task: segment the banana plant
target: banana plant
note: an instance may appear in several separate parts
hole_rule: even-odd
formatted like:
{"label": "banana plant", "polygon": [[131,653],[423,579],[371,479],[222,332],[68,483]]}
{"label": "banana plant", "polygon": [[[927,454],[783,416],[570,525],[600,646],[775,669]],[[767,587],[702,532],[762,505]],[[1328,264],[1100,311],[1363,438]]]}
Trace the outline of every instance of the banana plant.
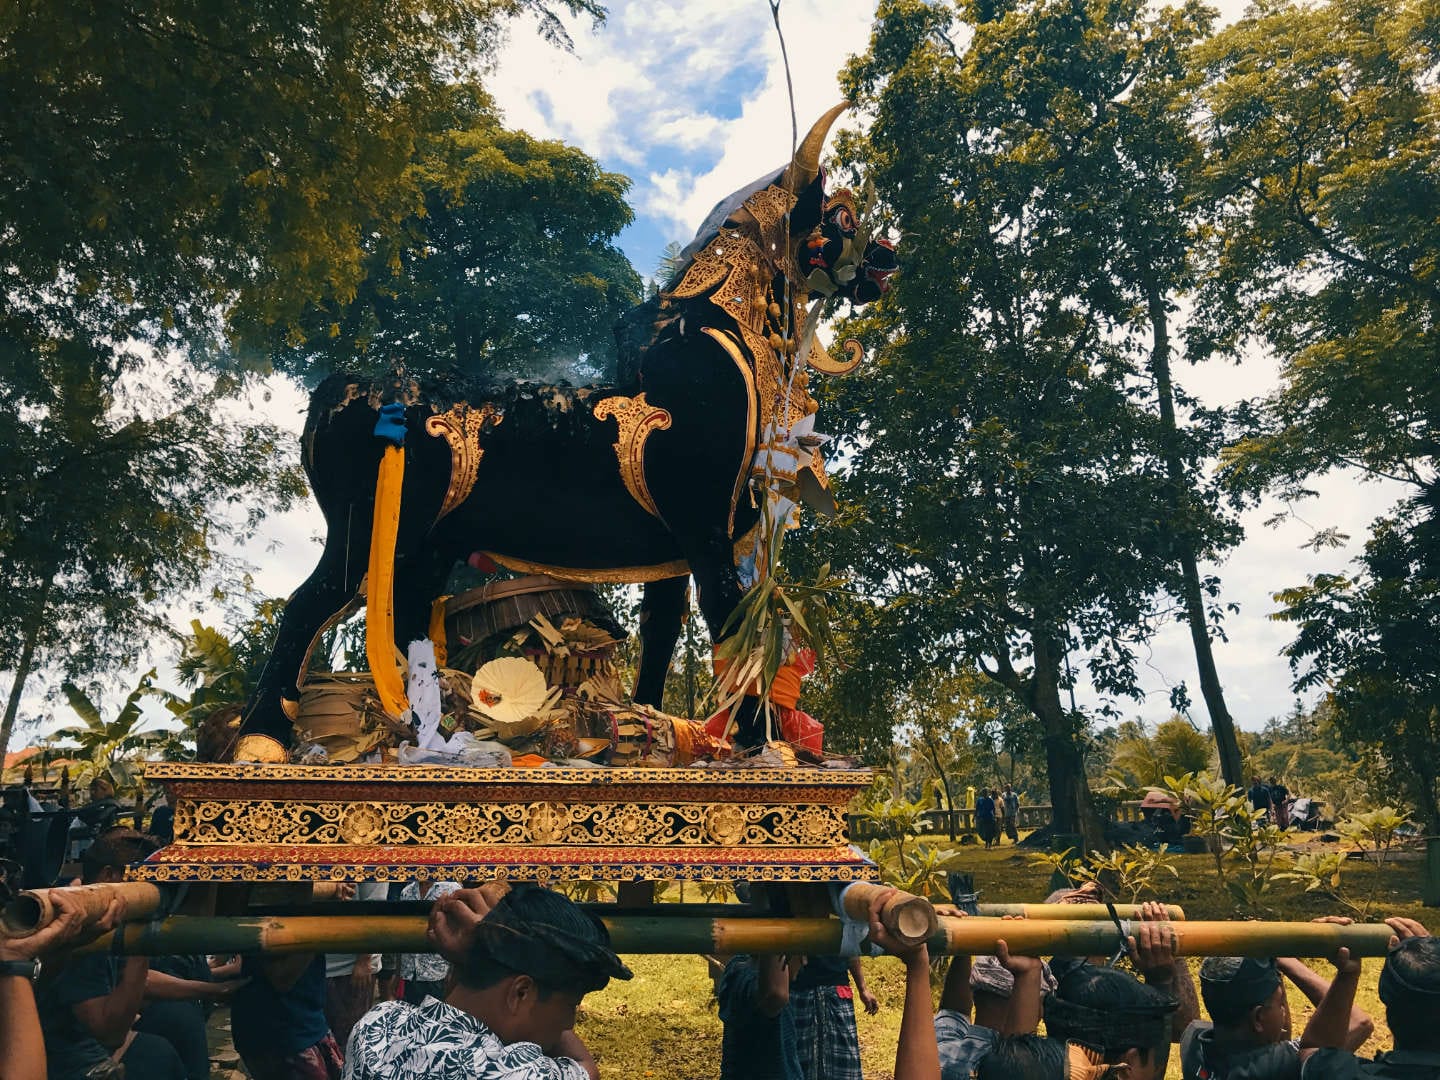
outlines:
{"label": "banana plant", "polygon": [[157,729],[144,730],[143,701],[160,693],[153,684],[157,671],[152,668],[129,694],[113,719],[105,720],[97,703],[75,684],[66,680],[62,685],[62,693],[82,724],[59,729],[52,736],[58,740],[66,740],[76,746],[73,755],[82,763],[76,781],[82,783],[100,776],[109,778],[118,790],[136,787],[139,778],[132,767],[133,758],[141,752],[154,747],[165,737],[165,732]]}

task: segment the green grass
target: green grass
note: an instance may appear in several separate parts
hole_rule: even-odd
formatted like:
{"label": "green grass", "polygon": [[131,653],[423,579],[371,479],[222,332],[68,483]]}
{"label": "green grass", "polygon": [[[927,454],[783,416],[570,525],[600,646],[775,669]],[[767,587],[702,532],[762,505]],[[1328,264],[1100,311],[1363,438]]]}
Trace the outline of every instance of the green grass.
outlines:
{"label": "green grass", "polygon": [[[578,1030],[599,1059],[603,1076],[617,1078],[663,1077],[667,1080],[709,1080],[718,1075],[721,1030],[704,959],[685,956],[640,956],[626,958],[636,977],[586,997]],[[857,1016],[865,1076],[871,1080],[891,1080],[903,996],[901,966],[886,957],[864,960],[867,982],[883,1004],[878,1016]],[[1008,846],[987,852],[966,846],[967,865],[985,902],[1039,901],[1048,890],[1045,873],[1029,866],[1025,855]],[[1209,855],[1175,856],[1180,878],[1161,898],[1182,905],[1191,919],[1243,918],[1219,887]],[[1418,900],[1423,862],[1406,862],[1387,867],[1376,907],[1378,915],[1400,915],[1440,923]],[[1301,919],[1339,913],[1333,903],[1281,883],[1266,918]],[[1377,1021],[1377,1033],[1362,1051],[1368,1054],[1390,1048],[1377,988],[1380,963],[1368,960],[1356,1001]],[[1366,895],[1375,868],[1351,861],[1344,869],[1348,890]],[[1312,1010],[1308,1002],[1290,987],[1294,1031],[1298,1036]],[[1168,1078],[1179,1078],[1178,1054],[1172,1053]],[[1327,962],[1314,961],[1315,968],[1328,976],[1333,970]]]}

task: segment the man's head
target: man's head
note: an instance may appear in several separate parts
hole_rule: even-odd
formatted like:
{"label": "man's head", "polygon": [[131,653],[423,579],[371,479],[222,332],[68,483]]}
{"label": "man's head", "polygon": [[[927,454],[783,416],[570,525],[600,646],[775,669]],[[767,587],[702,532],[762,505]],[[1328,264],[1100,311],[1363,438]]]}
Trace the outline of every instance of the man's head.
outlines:
{"label": "man's head", "polygon": [[1001,1037],[975,1068],[974,1077],[978,1080],[1061,1080],[1065,1075],[1065,1045],[1052,1039],[1033,1035]]}
{"label": "man's head", "polygon": [[1012,791],[1012,785],[1008,783],[1004,785],[1004,792],[1008,794]]}
{"label": "man's head", "polygon": [[1387,1010],[1387,1020],[1398,1051],[1440,1051],[1440,938],[1425,936],[1404,938],[1389,952],[1380,976],[1379,995]]}
{"label": "man's head", "polygon": [[98,801],[115,797],[115,789],[113,783],[107,778],[97,775],[89,784],[89,793],[91,801]]}
{"label": "man's head", "polygon": [[103,832],[81,856],[82,882],[86,884],[122,881],[127,866],[144,860],[160,846],[154,838],[130,828],[116,827]]}
{"label": "man's head", "polygon": [[611,948],[604,925],[561,895],[539,887],[517,887],[505,895],[475,928],[473,945],[454,971],[459,989],[473,1000],[472,1012],[505,1042],[534,1042],[546,1053],[552,1053],[564,1032],[573,1028],[576,1010],[585,993],[603,988],[611,978],[629,979],[632,975]]}
{"label": "man's head", "polygon": [[1268,1045],[1290,1039],[1291,1020],[1282,978],[1274,960],[1236,957],[1209,957],[1200,966],[1200,990],[1206,1009],[1217,1027],[1235,1041],[1256,1046]]}
{"label": "man's head", "polygon": [[1165,1074],[1169,1054],[1171,1015],[1179,1005],[1176,1000],[1119,969],[1079,962],[1060,975],[1057,968],[1058,987],[1045,1001],[1046,1030],[1050,1037],[1095,1048],[1121,1080],[1160,1080]]}

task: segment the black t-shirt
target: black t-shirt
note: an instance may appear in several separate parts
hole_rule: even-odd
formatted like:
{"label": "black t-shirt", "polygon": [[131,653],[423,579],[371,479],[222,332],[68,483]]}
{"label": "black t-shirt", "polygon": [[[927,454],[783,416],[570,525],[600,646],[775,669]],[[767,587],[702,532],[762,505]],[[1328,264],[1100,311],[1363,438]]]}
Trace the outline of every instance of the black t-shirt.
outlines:
{"label": "black t-shirt", "polygon": [[1340,1049],[1320,1049],[1304,1063],[1303,1080],[1397,1080],[1432,1080],[1440,1076],[1440,1052],[1426,1052],[1397,1050],[1378,1055],[1374,1060],[1358,1058],[1353,1054]]}
{"label": "black t-shirt", "polygon": [[799,1057],[793,1010],[788,1005],[775,1017],[768,1017],[758,1009],[759,973],[754,962],[742,955],[729,960],[716,991],[720,1018],[723,1024],[720,1073],[722,1080],[802,1080],[803,1073]]}
{"label": "black t-shirt", "polygon": [[299,1053],[321,1041],[329,1031],[324,1009],[326,994],[325,956],[319,953],[295,983],[284,992],[276,991],[265,976],[263,957],[245,956],[241,974],[251,981],[237,989],[231,1000],[231,1021],[233,1044],[241,1056],[287,1056]]}
{"label": "black t-shirt", "polygon": [[45,1043],[49,1080],[81,1080],[92,1068],[107,1061],[110,1053],[75,1015],[73,1006],[95,998],[106,997],[119,985],[120,959],[106,954],[93,954],[73,957],[46,970],[36,986],[36,1002]]}
{"label": "black t-shirt", "polygon": [[810,956],[791,984],[792,990],[804,990],[849,984],[849,959],[842,956]]}
{"label": "black t-shirt", "polygon": [[1254,809],[1269,809],[1272,804],[1272,797],[1270,788],[1262,783],[1251,786],[1249,793],[1249,798]]}
{"label": "black t-shirt", "polygon": [[1185,1029],[1180,1042],[1181,1067],[1183,1080],[1300,1080],[1301,1066],[1297,1041],[1287,1041],[1240,1051],[1225,1051],[1215,1042],[1213,1023],[1195,1020]]}

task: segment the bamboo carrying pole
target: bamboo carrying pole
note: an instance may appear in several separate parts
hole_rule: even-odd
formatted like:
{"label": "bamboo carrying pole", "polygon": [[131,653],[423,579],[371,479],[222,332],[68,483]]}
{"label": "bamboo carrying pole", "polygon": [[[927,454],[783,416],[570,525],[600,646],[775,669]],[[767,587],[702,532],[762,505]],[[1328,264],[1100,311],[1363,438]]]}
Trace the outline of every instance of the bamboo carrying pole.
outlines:
{"label": "bamboo carrying pole", "polygon": [[[881,925],[904,944],[915,945],[932,937],[938,929],[937,917],[929,901],[905,892],[895,892],[882,907],[879,914]],[[877,894],[887,891],[885,887],[867,882],[855,882],[845,888],[842,894],[842,904],[848,917],[861,921],[867,921],[871,902]]]}
{"label": "bamboo carrying pole", "polygon": [[[328,916],[226,918],[175,916],[150,923],[127,923],[117,944],[109,934],[84,948],[147,955],[208,953],[383,952],[431,952],[425,933],[428,920],[423,916]],[[617,952],[633,954],[796,953],[831,956],[840,950],[841,922],[832,918],[714,918],[616,915],[604,919]],[[1226,955],[1328,957],[1343,945],[1356,957],[1384,956],[1392,933],[1385,925],[1189,921],[1173,924],[1179,956]],[[1003,939],[1015,955],[1112,955],[1120,947],[1120,933],[1111,922],[1098,920],[1006,920],[974,917],[940,919],[940,928],[929,940],[931,954],[994,954],[996,940]]]}
{"label": "bamboo carrying pole", "polygon": [[[1103,904],[990,903],[977,905],[977,915],[990,917],[1015,916],[1031,919],[1054,920],[1110,919],[1110,910]],[[1122,919],[1136,919],[1140,918],[1141,904],[1115,904],[1115,915]],[[1165,905],[1169,918],[1177,921],[1186,919],[1185,912],[1180,905]]]}
{"label": "bamboo carrying pole", "polygon": [[50,924],[57,917],[53,898],[57,893],[73,899],[84,913],[87,921],[92,921],[104,913],[113,899],[118,897],[123,903],[126,918],[144,918],[155,914],[161,908],[162,896],[159,886],[146,882],[119,882],[115,883],[98,883],[80,886],[22,891],[0,909],[0,935],[15,937],[28,936]]}

